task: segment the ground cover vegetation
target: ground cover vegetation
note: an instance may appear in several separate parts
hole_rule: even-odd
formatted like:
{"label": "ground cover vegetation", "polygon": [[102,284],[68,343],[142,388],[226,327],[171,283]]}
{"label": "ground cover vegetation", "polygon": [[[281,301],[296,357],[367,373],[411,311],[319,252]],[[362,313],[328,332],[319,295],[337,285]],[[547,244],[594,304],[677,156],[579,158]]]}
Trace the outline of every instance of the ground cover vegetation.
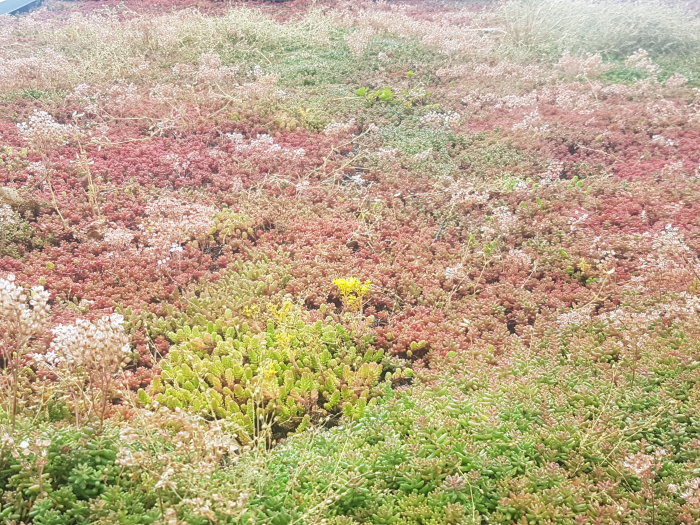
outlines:
{"label": "ground cover vegetation", "polygon": [[502,2],[364,1],[217,2],[201,0],[48,0],[40,10],[0,20],[0,523],[7,524],[483,524],[691,524],[700,522],[700,19],[692,4],[654,0],[510,0]]}

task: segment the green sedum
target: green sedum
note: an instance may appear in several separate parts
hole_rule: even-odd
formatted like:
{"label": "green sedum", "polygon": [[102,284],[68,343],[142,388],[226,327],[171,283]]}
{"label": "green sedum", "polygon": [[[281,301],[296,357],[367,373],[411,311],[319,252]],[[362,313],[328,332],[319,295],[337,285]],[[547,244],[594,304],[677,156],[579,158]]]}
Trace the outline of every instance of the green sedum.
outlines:
{"label": "green sedum", "polygon": [[209,323],[203,326],[186,327],[167,335],[175,344],[160,365],[161,375],[152,383],[149,394],[142,390],[139,397],[144,404],[158,403],[174,410],[184,410],[211,419],[225,419],[235,423],[241,442],[249,442],[261,436],[276,437],[308,427],[310,423],[323,421],[330,417],[342,414],[354,419],[361,417],[365,411],[393,380],[409,376],[411,371],[399,369],[388,371],[383,363],[383,351],[366,344],[356,344],[350,334],[342,325],[328,321],[307,322],[300,308],[286,301],[281,307],[270,307],[271,316],[264,331],[256,331],[246,324]]}

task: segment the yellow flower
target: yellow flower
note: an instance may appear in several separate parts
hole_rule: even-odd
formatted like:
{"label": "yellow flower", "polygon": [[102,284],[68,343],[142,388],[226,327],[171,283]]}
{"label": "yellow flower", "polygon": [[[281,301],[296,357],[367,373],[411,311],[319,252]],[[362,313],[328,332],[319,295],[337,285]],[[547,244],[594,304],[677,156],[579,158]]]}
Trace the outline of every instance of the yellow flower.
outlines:
{"label": "yellow flower", "polygon": [[365,296],[369,293],[371,285],[371,281],[367,279],[364,283],[353,277],[345,278],[336,279],[332,282],[338,287],[344,307],[348,310],[353,311],[357,311],[361,310]]}

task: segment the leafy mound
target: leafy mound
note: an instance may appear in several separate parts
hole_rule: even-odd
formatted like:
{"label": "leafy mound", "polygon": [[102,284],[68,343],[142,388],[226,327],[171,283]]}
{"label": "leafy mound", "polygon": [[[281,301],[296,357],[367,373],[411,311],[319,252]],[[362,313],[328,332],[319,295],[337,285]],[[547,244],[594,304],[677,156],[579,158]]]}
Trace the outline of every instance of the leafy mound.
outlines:
{"label": "leafy mound", "polygon": [[[186,327],[168,336],[176,343],[160,364],[161,374],[151,385],[151,394],[158,403],[174,410],[182,409],[212,419],[226,419],[235,423],[241,440],[247,443],[268,432],[274,435],[307,428],[312,421],[319,422],[332,415],[341,414],[353,418],[361,417],[366,410],[394,379],[410,376],[410,372],[399,369],[390,372],[382,363],[383,351],[364,344],[358,348],[347,330],[341,324],[318,321],[310,324],[304,320],[302,312],[287,301],[279,308],[272,308],[272,317],[267,323],[266,331],[257,333],[245,325],[209,324],[205,326]],[[150,402],[150,396],[142,390],[140,397],[146,403]]]}

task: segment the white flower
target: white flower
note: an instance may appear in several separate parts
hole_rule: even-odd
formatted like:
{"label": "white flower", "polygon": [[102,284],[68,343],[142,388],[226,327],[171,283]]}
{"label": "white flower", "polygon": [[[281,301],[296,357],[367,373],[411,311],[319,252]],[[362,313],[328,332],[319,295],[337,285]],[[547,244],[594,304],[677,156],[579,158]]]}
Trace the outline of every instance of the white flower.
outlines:
{"label": "white flower", "polygon": [[26,122],[17,123],[16,126],[19,133],[25,141],[35,147],[45,148],[47,147],[65,144],[71,139],[79,135],[80,133],[77,127],[69,124],[61,124],[55,121],[51,115],[45,111],[35,110]]}
{"label": "white flower", "polygon": [[0,278],[0,318],[3,322],[3,328],[17,341],[21,341],[40,331],[49,315],[49,293],[39,286],[26,290],[15,283],[15,276],[11,274],[4,278]]}
{"label": "white flower", "polygon": [[55,326],[52,330],[54,337],[50,345],[49,351],[44,358],[47,363],[69,367],[73,370],[97,366],[106,368],[111,373],[118,371],[126,360],[126,355],[131,353],[128,337],[123,328],[124,317],[116,313],[93,321],[80,319],[69,325],[64,324]]}
{"label": "white flower", "polygon": [[444,275],[445,279],[449,281],[459,279],[463,274],[463,266],[460,262],[457,265],[450,267],[445,268]]}

